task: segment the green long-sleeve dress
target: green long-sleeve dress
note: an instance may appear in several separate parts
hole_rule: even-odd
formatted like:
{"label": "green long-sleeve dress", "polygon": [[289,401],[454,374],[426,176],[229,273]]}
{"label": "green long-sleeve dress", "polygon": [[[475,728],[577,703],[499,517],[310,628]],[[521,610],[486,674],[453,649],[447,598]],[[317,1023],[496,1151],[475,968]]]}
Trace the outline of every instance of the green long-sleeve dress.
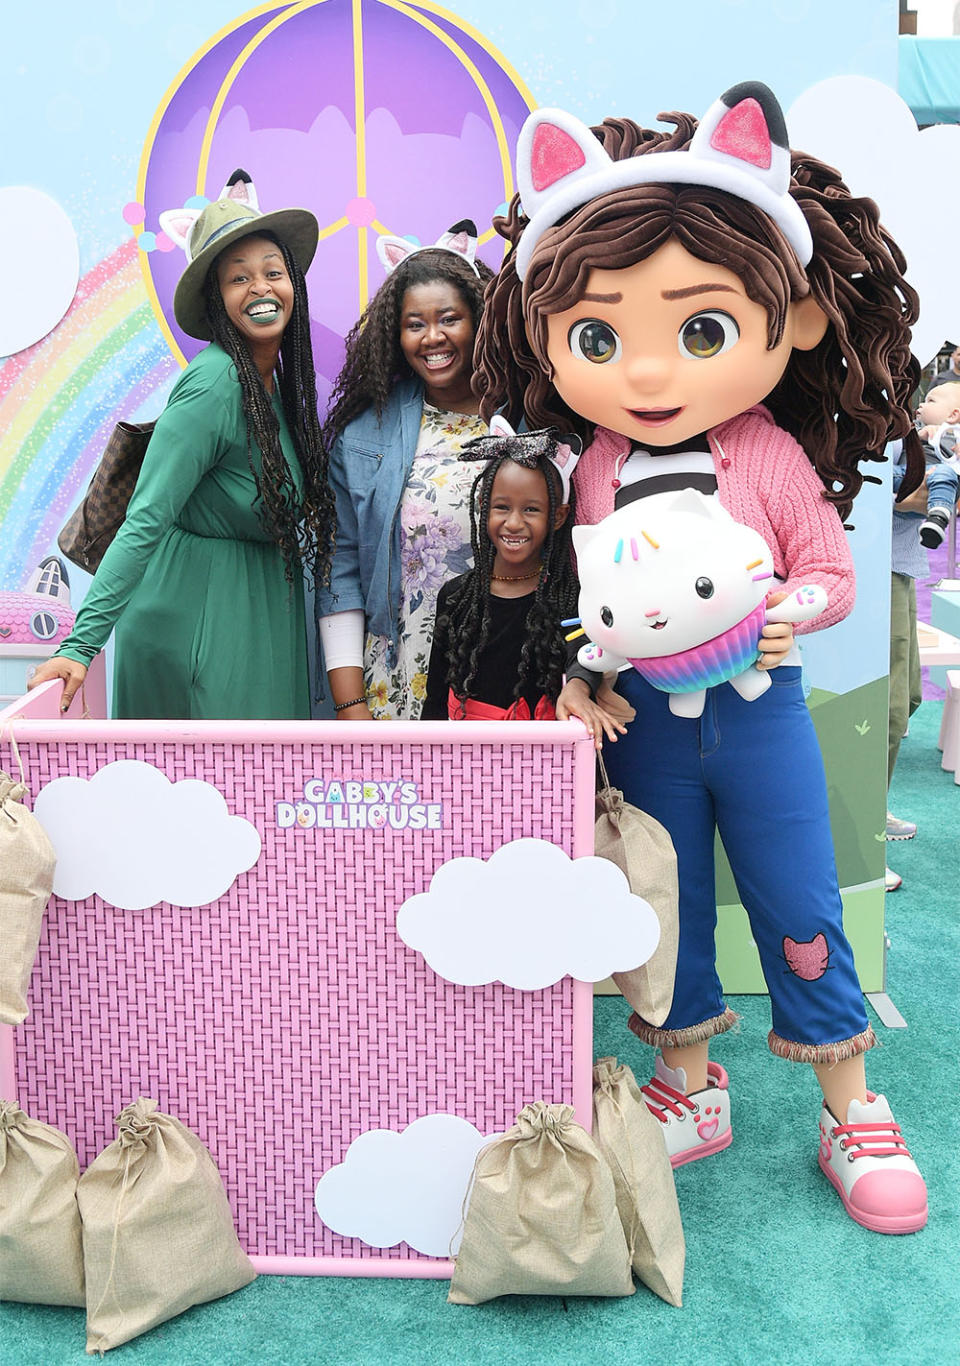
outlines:
{"label": "green long-sleeve dress", "polygon": [[[116,627],[113,715],[122,718],[307,718],[310,714],[302,583],[287,584],[280,550],[260,524],[250,458],[259,471],[261,455],[254,440],[249,450],[239,382],[229,356],[213,343],[191,362],[177,381],[151,439],[125,522],[103,559],[77,615],[74,630],[57,653],[88,665]],[[272,400],[279,420],[282,449],[298,489],[302,494],[302,474],[277,392]]]}

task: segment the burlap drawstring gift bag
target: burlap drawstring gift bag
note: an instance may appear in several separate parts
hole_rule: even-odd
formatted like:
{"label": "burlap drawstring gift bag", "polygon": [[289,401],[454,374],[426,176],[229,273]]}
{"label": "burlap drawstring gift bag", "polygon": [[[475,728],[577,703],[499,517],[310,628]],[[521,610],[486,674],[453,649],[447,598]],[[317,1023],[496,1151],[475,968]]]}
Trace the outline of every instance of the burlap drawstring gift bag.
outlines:
{"label": "burlap drawstring gift bag", "polygon": [[660,925],[660,939],[654,954],[646,963],[629,971],[613,973],[613,980],[635,1012],[648,1024],[660,1026],[669,1014],[673,995],[679,935],[677,862],[672,841],[666,829],[651,816],[625,801],[621,790],[611,787],[602,757],[598,756],[602,785],[596,794],[595,815],[595,856],[611,860],[624,872],[632,893],[645,899],[654,910]]}
{"label": "burlap drawstring gift bag", "polygon": [[87,1315],[87,1353],[102,1352],[127,1341],[194,1306],[229,1294],[252,1281],[256,1273],[238,1242],[221,1176],[205,1145],[178,1120],[157,1110],[155,1101],[141,1098],[118,1115],[119,1136],[95,1159],[79,1181],[78,1196],[83,1225]]}
{"label": "burlap drawstring gift bag", "polygon": [[572,1106],[535,1102],[521,1110],[515,1126],[481,1150],[477,1158],[461,1244],[448,1299],[456,1304],[476,1304],[506,1294],[626,1296],[634,1293],[629,1254],[617,1211],[612,1176],[590,1135],[574,1121]]}
{"label": "burlap drawstring gift bag", "polygon": [[23,770],[12,733],[9,738],[20,772],[20,781],[13,780],[6,772],[0,771],[0,1023],[19,1025],[28,1015],[26,995],[34,964],[41,931],[43,914],[52,892],[56,858],[51,842],[35,816],[21,801],[27,790],[23,780]]}
{"label": "burlap drawstring gift bag", "polygon": [[78,1160],[69,1139],[59,1130],[28,1117],[13,1101],[0,1100],[0,1300],[81,1307],[85,1302],[80,1213],[77,1202]]}
{"label": "burlap drawstring gift bag", "polygon": [[681,1306],[685,1256],[685,1243],[673,1174],[659,1122],[651,1114],[630,1068],[611,1057],[599,1059],[594,1068],[594,1139],[612,1171],[618,1209],[631,1254],[633,1271],[649,1288],[670,1304]]}

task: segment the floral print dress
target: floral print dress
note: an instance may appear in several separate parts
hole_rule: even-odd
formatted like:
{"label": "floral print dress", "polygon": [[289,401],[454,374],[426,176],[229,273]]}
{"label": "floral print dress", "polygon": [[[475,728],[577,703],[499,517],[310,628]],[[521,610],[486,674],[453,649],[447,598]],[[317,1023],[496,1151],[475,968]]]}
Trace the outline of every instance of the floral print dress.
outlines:
{"label": "floral print dress", "polygon": [[473,567],[470,533],[470,491],[480,466],[473,462],[461,462],[458,457],[467,440],[486,434],[487,426],[479,416],[438,409],[424,401],[417,449],[400,508],[401,542],[401,568],[400,629],[395,667],[388,667],[389,642],[386,637],[367,635],[364,653],[364,674],[368,705],[375,719],[419,720],[425,695],[434,624],[437,595],[442,584]]}

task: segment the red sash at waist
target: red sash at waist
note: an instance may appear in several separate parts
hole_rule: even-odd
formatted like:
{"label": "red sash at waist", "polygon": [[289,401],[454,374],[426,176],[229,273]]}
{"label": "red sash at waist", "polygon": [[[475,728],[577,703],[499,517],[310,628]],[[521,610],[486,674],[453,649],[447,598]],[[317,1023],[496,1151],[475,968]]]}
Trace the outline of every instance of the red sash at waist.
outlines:
{"label": "red sash at waist", "polygon": [[474,699],[460,700],[451,689],[448,694],[448,719],[456,720],[556,720],[555,705],[545,696],[540,697],[532,717],[527,699],[521,698],[509,708],[505,709]]}

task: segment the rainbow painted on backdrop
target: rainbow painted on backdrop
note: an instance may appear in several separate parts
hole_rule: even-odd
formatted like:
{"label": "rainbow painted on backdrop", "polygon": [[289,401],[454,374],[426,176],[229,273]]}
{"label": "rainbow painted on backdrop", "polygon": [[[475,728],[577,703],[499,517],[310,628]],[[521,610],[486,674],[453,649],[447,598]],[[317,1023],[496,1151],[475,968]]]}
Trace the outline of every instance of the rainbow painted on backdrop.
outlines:
{"label": "rainbow painted on backdrop", "polygon": [[56,536],[93,471],[116,421],[134,416],[155,391],[167,385],[178,368],[157,325],[142,278],[135,241],[129,240],[82,277],[69,312],[49,336],[0,364],[0,588],[18,588],[34,566],[55,546]]}

